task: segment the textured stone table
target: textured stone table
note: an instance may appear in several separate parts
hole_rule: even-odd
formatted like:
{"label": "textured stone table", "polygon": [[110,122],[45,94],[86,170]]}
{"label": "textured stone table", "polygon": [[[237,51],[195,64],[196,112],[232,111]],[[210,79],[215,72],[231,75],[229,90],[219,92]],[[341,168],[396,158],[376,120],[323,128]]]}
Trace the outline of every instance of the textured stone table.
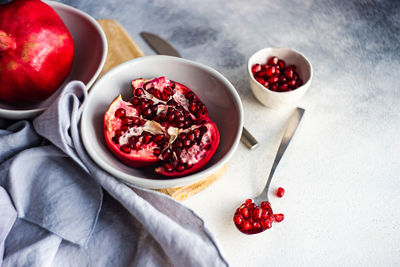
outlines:
{"label": "textured stone table", "polygon": [[[157,33],[172,42],[185,58],[206,64],[218,70],[230,80],[239,92],[244,106],[246,126],[262,143],[256,151],[249,151],[241,144],[229,163],[226,174],[212,186],[184,203],[204,218],[206,224],[216,237],[225,256],[232,266],[395,266],[400,264],[400,167],[398,155],[400,151],[400,104],[399,62],[400,58],[400,1],[314,1],[310,0],[260,1],[158,1],[136,0],[108,1],[104,0],[92,1],[65,0],[61,2],[77,7],[96,18],[112,18],[121,23],[144,52],[149,55],[155,53],[139,38],[139,32],[144,30]],[[314,79],[310,89],[299,105],[306,109],[305,117],[274,176],[272,190],[282,185],[287,193],[281,200],[271,195],[270,199],[276,212],[283,212],[286,216],[284,221],[261,235],[246,236],[238,232],[232,222],[232,216],[235,209],[245,198],[257,195],[264,185],[288,117],[291,110],[273,111],[259,104],[250,91],[246,74],[246,60],[254,51],[267,46],[295,47],[309,58],[314,68]]]}

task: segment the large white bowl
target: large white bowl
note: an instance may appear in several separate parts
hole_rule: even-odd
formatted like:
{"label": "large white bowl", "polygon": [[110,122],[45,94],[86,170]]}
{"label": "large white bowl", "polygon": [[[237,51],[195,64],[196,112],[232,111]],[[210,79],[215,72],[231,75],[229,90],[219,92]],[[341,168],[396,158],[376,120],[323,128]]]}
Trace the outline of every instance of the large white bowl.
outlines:
{"label": "large white bowl", "polygon": [[66,83],[73,80],[80,80],[86,85],[88,89],[90,88],[100,73],[106,60],[107,50],[107,42],[106,37],[102,29],[95,19],[83,12],[67,5],[52,1],[43,1],[47,4],[52,7],[61,18],[69,30],[73,37],[74,41],[74,59],[72,68],[70,73],[66,80],[54,94],[44,101],[40,103],[28,105],[21,107],[15,107],[0,100],[0,118],[15,119],[21,119],[32,118],[38,115],[51,105],[51,104],[59,94]]}
{"label": "large white bowl", "polygon": [[[201,64],[180,58],[159,55],[138,58],[119,65],[109,72],[96,82],[91,91],[81,119],[81,134],[84,146],[91,157],[98,165],[111,174],[129,183],[149,188],[163,188],[181,186],[193,183],[210,175],[223,166],[233,154],[239,142],[243,124],[243,108],[238,94],[230,82],[218,72],[211,68]],[[178,178],[165,178],[155,173],[153,167],[143,169],[130,167],[120,162],[108,149],[105,144],[103,130],[103,125],[104,114],[111,103],[120,93],[124,99],[129,99],[132,95],[130,81],[136,78],[150,78],[164,76],[171,80],[179,82],[187,86],[195,92],[208,109],[211,118],[217,125],[221,138],[219,146],[211,161],[200,171],[194,174]]]}

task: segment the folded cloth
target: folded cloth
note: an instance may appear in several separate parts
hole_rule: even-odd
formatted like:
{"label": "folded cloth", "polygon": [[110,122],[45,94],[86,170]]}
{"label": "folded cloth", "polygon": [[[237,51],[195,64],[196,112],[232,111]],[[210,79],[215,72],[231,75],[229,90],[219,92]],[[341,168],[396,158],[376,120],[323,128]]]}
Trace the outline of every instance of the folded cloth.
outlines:
{"label": "folded cloth", "polygon": [[0,119],[0,265],[5,266],[227,266],[214,238],[204,225],[203,221],[191,210],[169,197],[157,192],[124,183],[99,168],[90,158],[83,147],[79,132],[79,121],[87,96],[86,88],[82,82],[74,81],[67,84],[55,103],[31,123],[27,121],[10,122]]}

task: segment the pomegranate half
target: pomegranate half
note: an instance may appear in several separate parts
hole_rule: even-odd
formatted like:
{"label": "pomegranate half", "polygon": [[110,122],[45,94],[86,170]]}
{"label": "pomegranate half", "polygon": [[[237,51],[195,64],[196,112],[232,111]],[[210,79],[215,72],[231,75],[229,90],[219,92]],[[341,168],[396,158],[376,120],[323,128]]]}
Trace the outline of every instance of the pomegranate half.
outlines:
{"label": "pomegranate half", "polygon": [[72,67],[74,51],[74,41],[70,33],[59,16],[51,7],[39,0],[15,0],[9,3],[0,5],[0,99],[13,104],[21,104],[31,102],[38,102],[44,100],[56,91],[64,81],[68,75]]}
{"label": "pomegranate half", "polygon": [[209,117],[207,108],[191,90],[182,84],[169,80],[164,76],[150,80],[138,79],[131,81],[133,96],[129,101],[125,101],[119,96],[112,102],[104,116],[104,128],[105,142],[112,153],[125,164],[135,167],[142,167],[156,165],[155,171],[163,176],[176,177],[187,175],[195,172],[202,168],[212,157],[216,151],[220,138],[217,126]]}

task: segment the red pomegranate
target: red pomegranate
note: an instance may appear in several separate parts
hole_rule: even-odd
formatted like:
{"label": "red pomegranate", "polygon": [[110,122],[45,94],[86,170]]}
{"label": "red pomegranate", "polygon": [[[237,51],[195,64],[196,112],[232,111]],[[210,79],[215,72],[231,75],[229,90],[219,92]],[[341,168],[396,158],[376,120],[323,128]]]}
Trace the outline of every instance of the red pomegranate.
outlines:
{"label": "red pomegranate", "polygon": [[73,38],[61,19],[51,7],[44,3],[38,0],[15,0],[7,4],[0,5],[0,99],[10,103],[17,104],[42,101],[54,93],[57,89],[64,81],[70,72],[72,66],[74,51],[74,43]]}
{"label": "red pomegranate", "polygon": [[216,151],[219,143],[219,132],[215,123],[209,118],[207,108],[191,90],[182,84],[168,80],[165,76],[150,80],[138,79],[132,81],[133,96],[128,103],[119,96],[113,101],[104,116],[104,129],[105,141],[111,152],[125,164],[135,167],[142,167],[156,165],[155,171],[162,175],[170,177],[179,177],[195,172],[203,167],[211,158]]}

